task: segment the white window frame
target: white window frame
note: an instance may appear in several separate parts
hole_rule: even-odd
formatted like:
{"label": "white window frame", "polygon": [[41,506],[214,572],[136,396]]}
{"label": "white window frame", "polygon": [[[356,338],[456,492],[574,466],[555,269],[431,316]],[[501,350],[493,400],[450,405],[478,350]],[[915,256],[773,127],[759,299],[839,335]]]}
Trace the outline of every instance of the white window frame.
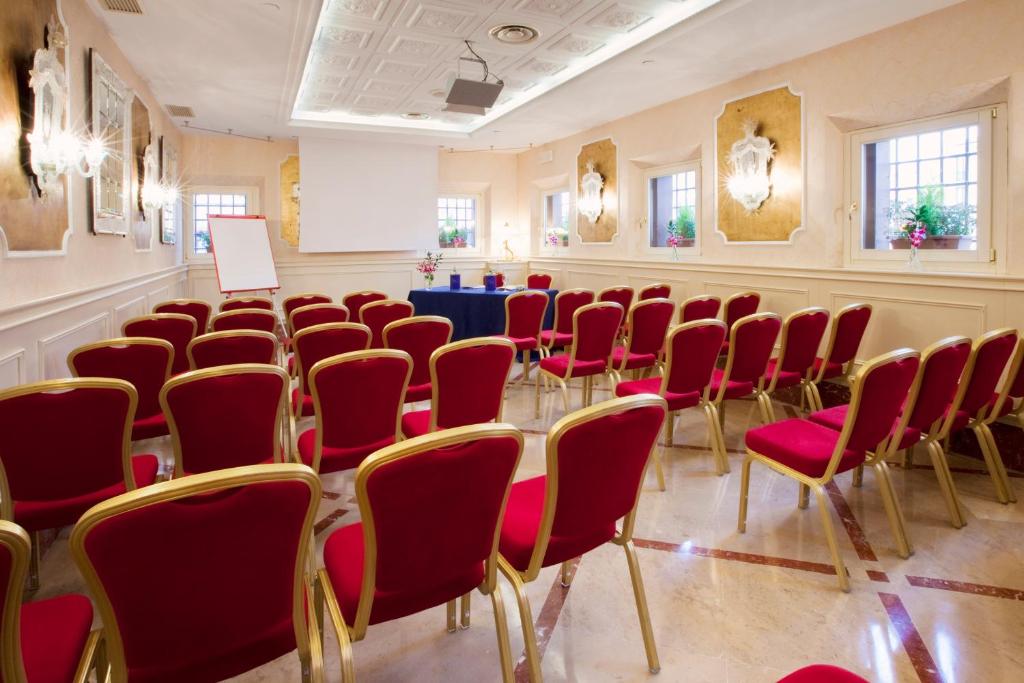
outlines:
{"label": "white window frame", "polygon": [[693,257],[700,255],[701,245],[701,236],[703,224],[702,217],[703,210],[702,203],[702,171],[701,160],[682,162],[651,168],[646,170],[643,177],[643,188],[645,199],[645,211],[642,221],[644,228],[641,246],[641,251],[653,255],[657,255],[672,258],[673,248],[668,246],[659,246],[655,247],[650,245],[651,217],[653,199],[651,189],[651,181],[656,178],[668,176],[691,171],[695,172],[695,195],[696,199],[695,214],[696,223],[694,243],[693,247],[676,247],[678,255]]}
{"label": "white window frame", "polygon": [[995,270],[996,247],[1004,241],[1007,144],[1006,121],[1006,105],[995,105],[848,133],[847,160],[847,236],[846,261],[849,266],[885,269],[902,266],[909,258],[909,250],[867,249],[862,248],[863,228],[862,223],[863,145],[909,134],[917,135],[958,126],[978,125],[978,203],[976,221],[977,250],[945,250],[919,249],[920,260],[939,268],[943,266],[978,272]]}
{"label": "white window frame", "polygon": [[[559,254],[567,252],[571,243],[573,231],[575,205],[570,186],[561,186],[541,190],[540,215],[540,252],[550,254]],[[555,246],[549,245],[547,241],[547,197],[563,193],[567,195],[568,222],[569,221],[567,240],[570,244]]]}
{"label": "white window frame", "polygon": [[[488,236],[488,224],[486,217],[484,197],[483,193],[463,192],[446,192],[442,191],[438,193],[437,198],[471,199],[475,201],[476,226],[475,231],[475,245],[461,248],[449,247],[440,247],[440,243],[429,251],[437,251],[452,256],[481,254],[484,250],[484,243]],[[438,231],[435,225],[435,236]]]}
{"label": "white window frame", "polygon": [[185,206],[181,238],[186,246],[185,252],[187,261],[200,263],[213,261],[212,253],[197,254],[195,250],[194,229],[194,216],[193,197],[197,194],[246,194],[247,211],[249,215],[257,215],[262,213],[260,202],[260,195],[258,186],[198,186],[189,189],[187,201],[183,202]]}

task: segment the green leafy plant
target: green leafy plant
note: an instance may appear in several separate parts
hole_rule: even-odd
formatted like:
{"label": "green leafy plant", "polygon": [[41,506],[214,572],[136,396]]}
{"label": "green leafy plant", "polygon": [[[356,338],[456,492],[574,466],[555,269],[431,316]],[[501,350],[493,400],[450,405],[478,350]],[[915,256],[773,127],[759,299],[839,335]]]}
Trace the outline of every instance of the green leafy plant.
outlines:
{"label": "green leafy plant", "polygon": [[211,241],[209,232],[201,232],[197,231],[195,234],[194,245],[196,253],[210,253]]}
{"label": "green leafy plant", "polygon": [[696,233],[696,222],[694,210],[691,207],[685,206],[680,208],[675,219],[669,222],[667,226],[668,235],[684,239],[695,239]]}
{"label": "green leafy plant", "polygon": [[923,227],[929,237],[948,236],[969,236],[974,234],[976,222],[976,210],[972,207],[961,204],[952,206],[945,205],[943,189],[937,185],[922,189],[919,193],[917,203],[912,205],[900,202],[893,207],[892,212],[894,218],[905,222],[900,228],[900,237],[907,237],[914,228]]}

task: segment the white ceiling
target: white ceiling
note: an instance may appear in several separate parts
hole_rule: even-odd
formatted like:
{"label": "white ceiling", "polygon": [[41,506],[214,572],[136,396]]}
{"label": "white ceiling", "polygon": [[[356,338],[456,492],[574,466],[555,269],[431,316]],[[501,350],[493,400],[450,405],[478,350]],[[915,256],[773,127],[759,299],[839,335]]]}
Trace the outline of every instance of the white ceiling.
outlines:
{"label": "white ceiling", "polygon": [[[819,50],[956,3],[962,0],[719,0],[587,0],[330,0],[323,13],[342,45],[324,65],[313,60],[321,54],[309,47],[322,38],[317,29],[322,0],[144,0],[142,17],[104,11],[99,0],[89,0],[124,53],[148,83],[162,104],[190,105],[197,113],[191,124],[256,136],[290,137],[298,134],[385,139],[452,146],[457,149],[538,145]],[[463,49],[462,39],[472,39],[495,72],[506,80],[510,97],[537,88],[550,90],[470,133],[462,132],[480,124],[465,118],[442,118],[443,99],[430,94],[443,88]],[[648,16],[634,32],[653,27],[659,12],[684,6],[692,12],[693,3],[712,6],[555,88],[541,79],[573,68],[574,51],[559,48],[569,43],[579,53],[596,43],[611,43],[625,32],[602,24],[614,12],[625,27]],[[355,108],[371,114],[372,125],[293,120],[293,106],[307,106],[307,100],[342,112]],[[522,23],[540,29],[540,39],[519,48],[497,45],[485,35],[496,23]],[[388,112],[424,111],[453,130],[402,130],[386,125]],[[429,57],[401,49],[415,42],[434,46]],[[314,80],[297,101],[307,60]],[[361,19],[338,9],[342,6],[368,13]],[[345,31],[356,31],[349,43]]]}

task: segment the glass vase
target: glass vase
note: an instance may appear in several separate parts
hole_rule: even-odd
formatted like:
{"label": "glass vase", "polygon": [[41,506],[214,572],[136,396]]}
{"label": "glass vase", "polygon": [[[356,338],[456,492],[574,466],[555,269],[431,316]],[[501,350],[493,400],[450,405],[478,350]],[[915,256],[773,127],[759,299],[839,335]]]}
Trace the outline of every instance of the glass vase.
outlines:
{"label": "glass vase", "polygon": [[672,247],[672,260],[675,261],[679,261],[679,258],[678,247],[674,245]]}
{"label": "glass vase", "polygon": [[906,267],[908,271],[919,272],[923,270],[923,265],[919,253],[919,247],[910,247],[910,255]]}
{"label": "glass vase", "polygon": [[434,280],[434,274],[430,273],[430,274],[424,274],[425,288],[428,290],[432,289],[433,284]]}

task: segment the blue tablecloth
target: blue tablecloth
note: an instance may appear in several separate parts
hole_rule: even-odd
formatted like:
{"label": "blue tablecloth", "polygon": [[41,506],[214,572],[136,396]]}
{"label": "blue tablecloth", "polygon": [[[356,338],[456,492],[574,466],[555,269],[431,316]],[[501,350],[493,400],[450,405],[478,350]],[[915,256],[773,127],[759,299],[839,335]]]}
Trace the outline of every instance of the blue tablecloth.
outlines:
{"label": "blue tablecloth", "polygon": [[[438,315],[451,319],[453,326],[453,341],[475,337],[503,334],[505,325],[505,299],[514,292],[497,290],[492,292],[487,292],[482,288],[451,291],[446,285],[428,289],[416,289],[409,292],[408,299],[414,306],[416,315]],[[554,310],[553,302],[558,290],[537,290],[547,292],[550,301],[545,314],[544,329],[549,329],[553,326]]]}

